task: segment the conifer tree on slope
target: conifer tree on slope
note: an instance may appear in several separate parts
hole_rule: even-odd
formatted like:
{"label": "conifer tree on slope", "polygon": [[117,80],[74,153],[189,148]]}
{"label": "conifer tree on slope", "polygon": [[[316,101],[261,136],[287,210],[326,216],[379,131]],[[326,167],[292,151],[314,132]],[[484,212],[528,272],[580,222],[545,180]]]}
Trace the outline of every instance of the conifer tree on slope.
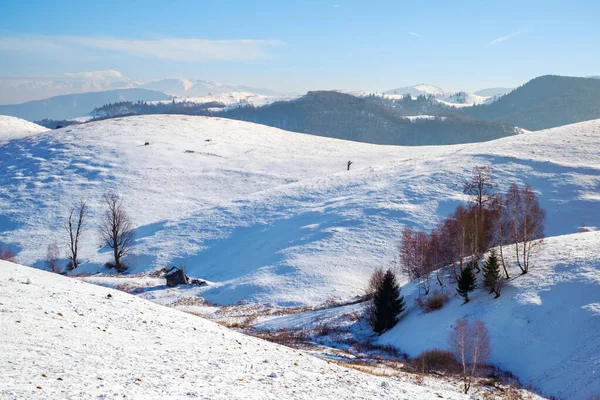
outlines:
{"label": "conifer tree on slope", "polygon": [[373,297],[373,311],[372,326],[375,332],[380,334],[394,327],[398,321],[398,317],[401,312],[405,310],[404,298],[400,294],[400,289],[393,272],[389,268],[385,274]]}
{"label": "conifer tree on slope", "polygon": [[457,291],[461,297],[463,297],[465,303],[469,302],[468,293],[473,291],[476,287],[476,277],[472,267],[469,265],[462,269],[457,283],[458,284]]}
{"label": "conifer tree on slope", "polygon": [[490,294],[495,293],[495,298],[499,298],[503,284],[503,279],[501,275],[500,267],[498,259],[494,250],[491,250],[490,254],[484,263],[483,268],[483,286],[488,290]]}

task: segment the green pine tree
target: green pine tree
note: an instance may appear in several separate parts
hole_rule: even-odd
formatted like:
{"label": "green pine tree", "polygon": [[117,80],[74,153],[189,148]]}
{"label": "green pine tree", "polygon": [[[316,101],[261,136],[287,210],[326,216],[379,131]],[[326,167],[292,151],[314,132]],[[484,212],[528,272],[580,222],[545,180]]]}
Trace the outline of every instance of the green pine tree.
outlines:
{"label": "green pine tree", "polygon": [[374,331],[380,334],[394,327],[398,321],[399,314],[406,309],[404,299],[400,294],[400,288],[396,281],[394,273],[389,268],[385,274],[373,297],[372,324]]}
{"label": "green pine tree", "polygon": [[458,284],[457,291],[461,297],[463,297],[465,303],[469,302],[468,293],[473,291],[476,287],[476,277],[473,270],[471,266],[466,266],[461,272],[457,284]]}
{"label": "green pine tree", "polygon": [[497,299],[500,296],[502,284],[502,280],[499,261],[494,250],[491,250],[490,254],[484,263],[483,268],[483,286],[488,290],[490,294],[495,293]]}

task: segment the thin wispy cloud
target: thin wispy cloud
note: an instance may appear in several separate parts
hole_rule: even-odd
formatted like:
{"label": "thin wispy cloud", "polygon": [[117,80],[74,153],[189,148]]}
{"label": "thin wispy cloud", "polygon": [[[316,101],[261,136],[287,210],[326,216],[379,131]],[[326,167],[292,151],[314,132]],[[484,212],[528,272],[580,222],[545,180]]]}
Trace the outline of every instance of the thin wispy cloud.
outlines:
{"label": "thin wispy cloud", "polygon": [[514,38],[520,35],[525,32],[523,30],[519,30],[511,34],[505,36],[499,37],[487,43],[486,47],[490,47],[494,46],[498,44]]}
{"label": "thin wispy cloud", "polygon": [[272,49],[286,44],[279,40],[257,40],[249,39],[227,40],[216,40],[185,38],[170,38],[145,40],[137,39],[126,39],[110,37],[50,36],[42,35],[0,36],[0,51],[24,51],[35,52],[46,51],[56,53],[81,53],[86,50],[99,50],[146,58],[162,59],[174,61],[227,61],[248,60],[268,58]]}
{"label": "thin wispy cloud", "polygon": [[419,38],[421,38],[423,37],[419,34],[415,32],[411,32],[413,31],[409,32],[408,31],[408,35]]}

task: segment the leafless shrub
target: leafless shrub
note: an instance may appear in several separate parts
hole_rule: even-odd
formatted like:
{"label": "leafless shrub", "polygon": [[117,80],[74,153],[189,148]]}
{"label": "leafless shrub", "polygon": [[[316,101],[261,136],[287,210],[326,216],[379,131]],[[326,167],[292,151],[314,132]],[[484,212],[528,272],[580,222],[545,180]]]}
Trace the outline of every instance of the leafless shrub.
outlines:
{"label": "leafless shrub", "polygon": [[432,312],[441,309],[448,302],[449,298],[449,293],[441,293],[435,290],[430,296],[422,297],[418,299],[417,303],[422,310],[426,313]]}
{"label": "leafless shrub", "polygon": [[322,323],[324,324],[319,324],[315,327],[314,331],[316,335],[321,336],[328,336],[333,332],[335,331],[335,327],[329,324],[328,324]]}
{"label": "leafless shrub", "polygon": [[60,266],[58,265],[58,261],[60,253],[59,245],[54,241],[48,245],[45,259],[44,261],[46,266],[51,272],[58,273],[60,272]]}
{"label": "leafless shrub", "polygon": [[15,254],[9,249],[3,250],[1,246],[0,247],[0,260],[8,261],[13,262],[15,261]]}
{"label": "leafless shrub", "polygon": [[359,320],[362,316],[360,312],[354,312],[346,314],[347,319],[352,322],[355,322]]}
{"label": "leafless shrub", "polygon": [[414,378],[414,383],[419,386],[422,386],[424,381],[424,376],[416,374]]}
{"label": "leafless shrub", "polygon": [[439,349],[431,349],[423,352],[412,360],[412,364],[416,370],[425,373],[433,372],[453,374],[459,373],[461,370],[461,366],[451,351]]}
{"label": "leafless shrub", "polygon": [[377,267],[372,273],[365,291],[365,295],[366,299],[372,299],[374,294],[379,286],[380,286],[382,281],[385,274],[385,270],[381,267]]}

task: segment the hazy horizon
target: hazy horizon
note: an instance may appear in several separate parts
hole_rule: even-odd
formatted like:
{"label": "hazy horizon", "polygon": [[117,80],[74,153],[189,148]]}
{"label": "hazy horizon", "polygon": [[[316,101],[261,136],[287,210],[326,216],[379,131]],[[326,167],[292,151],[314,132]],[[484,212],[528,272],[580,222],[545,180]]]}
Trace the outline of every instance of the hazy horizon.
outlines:
{"label": "hazy horizon", "polygon": [[133,80],[149,81],[175,77],[213,81],[270,89],[284,93],[301,93],[313,89],[337,89],[381,91],[423,83],[433,84],[451,92],[462,90],[471,92],[489,87],[515,87],[537,76],[548,74],[575,76],[597,75],[600,57],[595,39],[600,32],[594,17],[600,13],[600,5],[592,1],[569,3],[554,1],[483,3],[469,0],[458,4],[434,1],[411,3],[379,1],[366,5],[358,1],[312,2],[293,3],[264,1],[257,4],[232,0],[227,9],[189,1],[171,3],[149,0],[141,7],[133,3],[110,1],[99,3],[35,0],[27,2],[8,1],[3,4],[0,16],[0,56],[4,61],[0,66],[0,79],[23,77],[59,77],[69,73],[114,70]]}

